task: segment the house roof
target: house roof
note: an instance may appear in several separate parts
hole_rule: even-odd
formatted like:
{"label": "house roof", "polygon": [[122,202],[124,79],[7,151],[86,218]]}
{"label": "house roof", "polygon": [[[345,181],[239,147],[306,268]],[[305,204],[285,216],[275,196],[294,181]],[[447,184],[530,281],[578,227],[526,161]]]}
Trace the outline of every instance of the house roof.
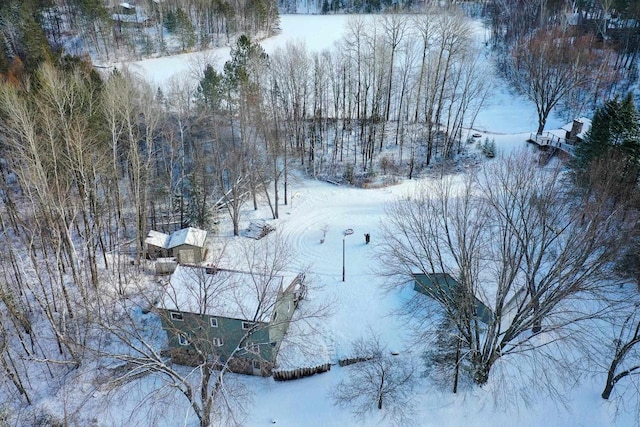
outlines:
{"label": "house roof", "polygon": [[126,23],[145,23],[149,19],[142,9],[134,5],[127,2],[123,2],[118,5],[123,13],[113,13],[111,18],[115,21],[120,21]]}
{"label": "house roof", "polygon": [[170,236],[167,234],[153,230],[150,230],[147,237],[145,241],[148,245],[152,245],[157,247],[166,248],[166,246]]}
{"label": "house roof", "polygon": [[169,249],[185,244],[198,247],[204,247],[207,234],[205,230],[190,227],[173,232],[170,236],[166,247]]}
{"label": "house roof", "polygon": [[150,230],[145,241],[147,244],[167,249],[171,249],[181,245],[185,244],[202,248],[205,244],[207,233],[207,231],[191,227],[190,227],[173,232],[169,235],[154,230]]}
{"label": "house roof", "polygon": [[[412,275],[415,281],[414,290],[426,295],[438,301],[445,303],[452,301],[456,294],[455,291],[460,285],[457,280],[447,273],[432,273],[428,274],[422,273],[413,273]],[[493,311],[474,295],[477,316],[482,323],[489,324],[493,319]]]}
{"label": "house roof", "polygon": [[[576,119],[578,121],[582,123],[583,124],[582,131],[576,135],[578,137],[576,138],[584,139],[586,135],[586,133],[590,130],[592,123],[590,119],[585,117],[581,117]],[[573,121],[563,126],[562,129],[568,132],[572,131],[573,122]]]}
{"label": "house roof", "polygon": [[220,270],[213,268],[197,267],[178,265],[168,284],[158,307],[164,309],[251,321],[270,323],[279,292],[292,283],[296,276],[288,277],[277,275],[264,275],[228,270]]}

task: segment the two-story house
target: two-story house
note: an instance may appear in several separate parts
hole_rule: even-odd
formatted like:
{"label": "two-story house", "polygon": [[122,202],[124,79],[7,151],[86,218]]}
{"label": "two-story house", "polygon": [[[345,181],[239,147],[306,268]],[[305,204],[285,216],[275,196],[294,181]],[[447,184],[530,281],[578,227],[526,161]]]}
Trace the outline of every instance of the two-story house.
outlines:
{"label": "two-story house", "polygon": [[266,376],[270,375],[281,343],[298,302],[303,294],[303,275],[270,275],[219,269],[211,267],[199,267],[178,265],[167,285],[157,309],[169,339],[169,346],[172,358],[176,363],[194,366],[207,360],[219,366],[227,365],[232,372]]}

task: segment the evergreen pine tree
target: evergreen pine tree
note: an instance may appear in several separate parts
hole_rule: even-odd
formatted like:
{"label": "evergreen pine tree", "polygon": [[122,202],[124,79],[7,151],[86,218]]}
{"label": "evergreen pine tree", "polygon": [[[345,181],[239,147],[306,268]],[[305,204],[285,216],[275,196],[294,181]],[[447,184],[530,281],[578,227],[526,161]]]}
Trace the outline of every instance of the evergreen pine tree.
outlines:
{"label": "evergreen pine tree", "polygon": [[322,7],[322,14],[326,14],[329,12],[330,8],[328,0],[323,0]]}
{"label": "evergreen pine tree", "polygon": [[223,75],[215,70],[211,65],[207,65],[204,72],[204,77],[200,82],[197,91],[198,100],[200,101],[214,112],[219,110],[224,91],[223,84]]}
{"label": "evergreen pine tree", "polygon": [[612,158],[622,158],[627,165],[623,174],[635,173],[631,169],[635,170],[640,158],[640,117],[633,100],[632,95],[629,94],[621,101],[616,97],[597,110],[594,115],[591,128],[587,133],[585,140],[576,147],[575,156],[573,166],[577,173],[586,171],[590,164],[597,159],[602,159],[605,155]]}

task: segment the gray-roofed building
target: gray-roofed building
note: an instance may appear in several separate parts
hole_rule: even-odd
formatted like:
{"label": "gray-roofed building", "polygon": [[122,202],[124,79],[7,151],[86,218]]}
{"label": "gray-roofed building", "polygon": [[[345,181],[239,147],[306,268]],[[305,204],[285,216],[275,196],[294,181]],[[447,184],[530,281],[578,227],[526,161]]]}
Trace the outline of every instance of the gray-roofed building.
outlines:
{"label": "gray-roofed building", "polygon": [[170,235],[152,230],[148,234],[145,240],[147,247],[147,255],[153,259],[163,257],[175,257],[178,262],[182,264],[197,264],[203,261],[206,255],[206,243],[207,231],[191,227],[172,232]]}
{"label": "gray-roofed building", "polygon": [[[428,274],[422,273],[413,273],[412,276],[414,279],[414,290],[430,297],[444,304],[451,304],[455,298],[459,297],[461,288],[459,282],[447,273],[432,273]],[[483,323],[488,324],[492,321],[494,316],[492,310],[473,294],[474,303],[476,310],[476,315]]]}

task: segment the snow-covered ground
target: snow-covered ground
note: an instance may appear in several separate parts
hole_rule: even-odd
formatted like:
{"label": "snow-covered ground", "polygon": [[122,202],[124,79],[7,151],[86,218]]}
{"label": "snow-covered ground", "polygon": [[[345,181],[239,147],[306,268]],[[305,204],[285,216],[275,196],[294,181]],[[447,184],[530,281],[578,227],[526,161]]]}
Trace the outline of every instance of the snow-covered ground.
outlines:
{"label": "snow-covered ground", "polygon": [[[285,15],[281,17],[280,34],[262,41],[262,46],[268,54],[280,47],[284,47],[288,41],[302,41],[312,51],[320,51],[331,46],[343,37],[349,15],[328,15],[318,16],[296,15]],[[219,47],[202,52],[188,53],[149,59],[126,63],[130,70],[137,72],[155,86],[165,87],[173,77],[193,76],[194,68],[208,62],[221,71],[223,66],[230,57],[230,47]],[[125,64],[119,62],[118,67]]]}
{"label": "snow-covered ground", "polygon": [[[355,189],[299,178],[289,189],[295,196],[288,206],[280,205],[280,219],[275,222],[277,229],[288,237],[297,259],[291,269],[310,268],[309,302],[331,301],[331,314],[315,322],[320,331],[317,338],[325,347],[315,355],[320,359],[336,360],[349,355],[350,342],[373,331],[392,349],[409,356],[414,355],[405,321],[393,313],[411,294],[411,290],[383,292],[383,280],[374,273],[378,262],[374,254],[378,243],[379,229],[386,203],[412,190],[420,181],[405,181],[395,186],[379,189]],[[545,396],[526,402],[516,394],[507,398],[507,403],[496,404],[495,396],[501,387],[499,381],[490,382],[483,388],[466,389],[455,395],[421,379],[413,399],[415,424],[421,426],[585,426],[632,425],[633,417],[624,414],[615,419],[613,405],[599,397],[604,377],[586,378],[568,394],[566,407]],[[355,420],[348,411],[333,406],[329,394],[351,368],[334,365],[330,372],[295,381],[275,382],[272,378],[238,377],[252,391],[253,399],[248,405],[247,426],[262,426],[274,423],[280,426],[335,426],[390,425],[388,420],[381,420],[375,416]],[[475,122],[474,128],[490,139],[495,139],[498,152],[527,147],[526,139],[536,127],[535,107],[523,98],[511,94],[500,82]],[[291,39],[304,39],[311,50],[329,48],[342,34],[348,17],[340,15],[320,16],[281,16],[281,34],[263,42],[267,53]],[[164,85],[172,75],[189,72],[190,54],[146,60],[128,64],[157,85]],[[120,406],[112,408],[103,420],[103,425],[123,425],[130,411],[142,402],[144,391],[153,388],[150,378],[140,381],[139,388],[130,392]],[[153,419],[153,425],[194,425],[196,419],[189,415],[186,400],[177,396],[161,419]],[[266,210],[246,211],[243,226],[256,219],[270,219]],[[355,232],[344,240],[346,281],[342,281],[343,231],[350,228]],[[228,58],[229,48],[214,50],[219,66]],[[547,128],[556,130],[564,124],[558,117],[549,117]],[[364,233],[371,233],[371,244],[365,245]],[[514,388],[527,388],[528,384],[515,384]],[[143,423],[146,418],[137,416],[136,420]],[[322,244],[324,226],[328,230]]]}

